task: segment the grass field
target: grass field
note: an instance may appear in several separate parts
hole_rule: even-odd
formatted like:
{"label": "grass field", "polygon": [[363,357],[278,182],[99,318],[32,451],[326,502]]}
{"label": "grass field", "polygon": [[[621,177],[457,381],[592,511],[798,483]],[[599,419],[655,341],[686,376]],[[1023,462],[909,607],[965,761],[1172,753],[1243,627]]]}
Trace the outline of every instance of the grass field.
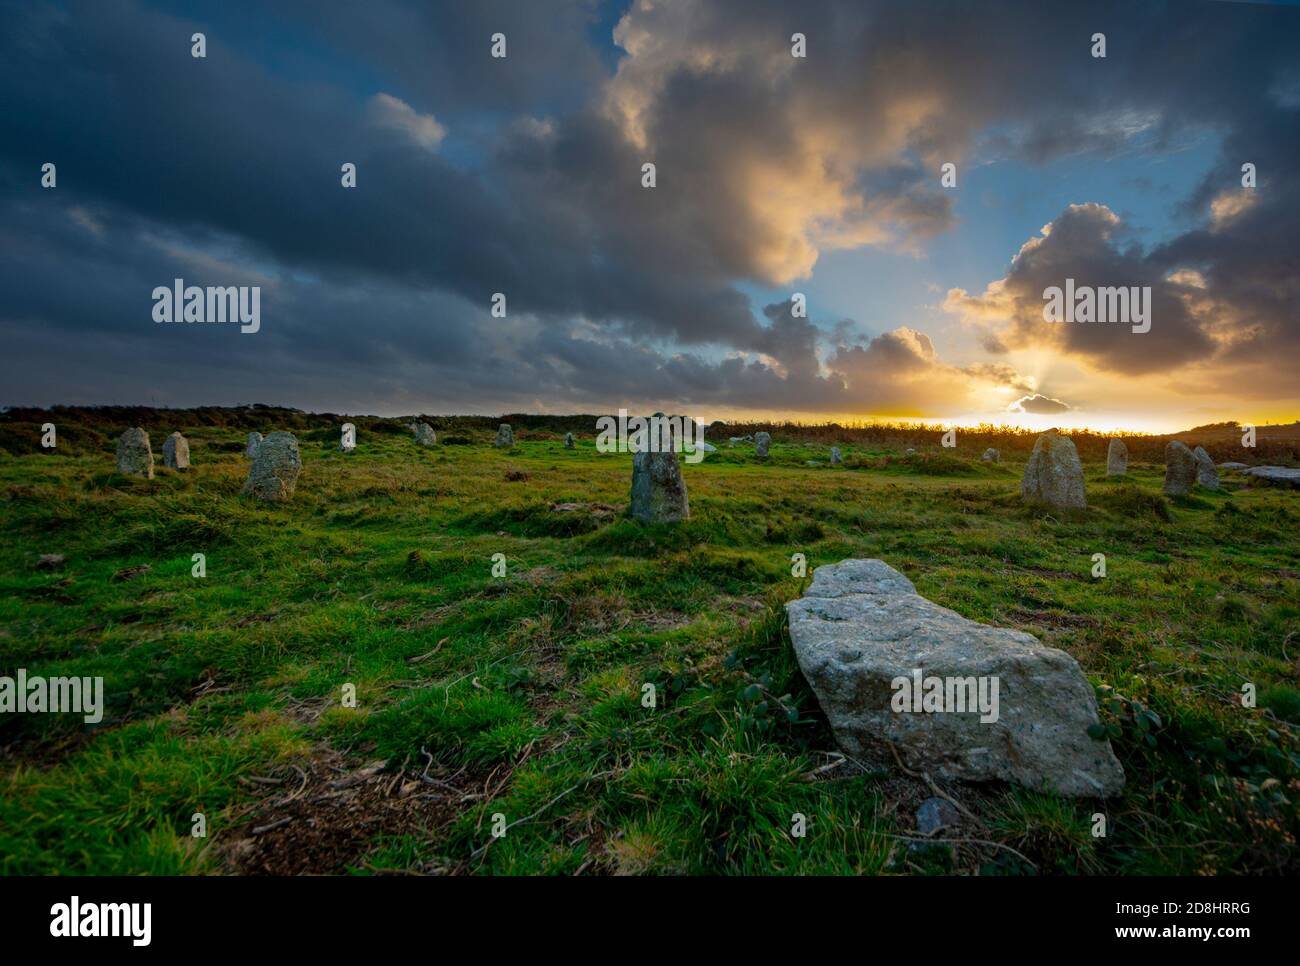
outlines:
{"label": "grass field", "polygon": [[[422,450],[398,424],[359,423],[358,452],[340,454],[334,420],[295,426],[305,463],[293,502],[268,508],[238,496],[247,468],[241,431],[158,412],[146,417],[158,469],[152,482],[114,475],[111,444],[7,456],[1,461],[0,674],[103,675],[108,712],[94,728],[72,715],[6,715],[0,722],[0,868],[7,873],[451,872],[456,873],[1248,873],[1300,871],[1300,745],[1300,494],[1268,488],[1232,489],[1171,501],[1160,495],[1163,466],[1138,462],[1120,482],[1084,453],[1090,510],[1069,518],[1024,507],[1017,496],[1024,451],[998,466],[978,463],[983,441],[904,456],[902,445],[844,443],[846,465],[829,467],[826,447],[777,434],[766,466],[746,447],[726,449],[685,470],[693,519],[678,528],[642,526],[626,517],[631,457],[597,454],[590,432],[567,452],[558,433],[522,430],[513,452],[492,449],[490,432],[474,429]],[[1128,781],[1124,797],[1108,802],[1066,800],[1004,786],[946,786],[968,812],[951,848],[909,849],[916,805],[934,792],[905,770],[864,771],[834,756],[835,743],[793,659],[782,606],[807,584],[791,574],[795,552],[814,565],[877,556],[908,575],[923,595],[974,620],[1026,630],[1075,656],[1098,689]],[[189,436],[194,469],[179,473],[161,468],[162,439],[175,428]],[[64,554],[61,569],[36,570],[40,553]],[[1091,577],[1094,553],[1106,554],[1107,577]],[[790,835],[794,812],[807,816],[807,836]],[[642,707],[643,684],[656,685],[657,707]],[[1106,837],[1091,835],[1095,812],[1107,815]],[[192,577],[193,554],[206,555],[206,577]],[[1242,684],[1254,684],[1258,705],[1242,706]],[[206,817],[206,837],[191,835],[196,812]],[[505,576],[492,575],[494,554],[504,554]]]}

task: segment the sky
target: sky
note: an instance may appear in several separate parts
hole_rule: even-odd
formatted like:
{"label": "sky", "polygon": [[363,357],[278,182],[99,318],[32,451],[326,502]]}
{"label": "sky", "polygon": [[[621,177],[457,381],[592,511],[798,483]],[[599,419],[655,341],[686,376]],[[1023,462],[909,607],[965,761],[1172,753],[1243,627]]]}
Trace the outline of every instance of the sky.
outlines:
{"label": "sky", "polygon": [[[654,0],[155,2],[0,2],[0,404],[136,404],[178,406],[262,403],[353,414],[670,411],[703,418],[894,419],[1170,432],[1211,422],[1282,423],[1300,418],[1300,6],[1261,3]],[[258,287],[258,331],[216,321],[156,321],[155,289],[184,285]],[[1121,322],[1046,322],[1045,291],[1072,285],[1149,290],[1149,332]],[[342,165],[355,164],[356,187],[343,186]],[[493,57],[493,35],[505,35],[505,57]]]}

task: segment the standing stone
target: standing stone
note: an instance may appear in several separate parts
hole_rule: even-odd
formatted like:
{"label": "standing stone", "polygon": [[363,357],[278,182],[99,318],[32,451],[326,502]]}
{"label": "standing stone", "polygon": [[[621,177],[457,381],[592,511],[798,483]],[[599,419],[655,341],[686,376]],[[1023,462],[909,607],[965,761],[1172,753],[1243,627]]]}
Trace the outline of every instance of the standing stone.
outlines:
{"label": "standing stone", "polygon": [[1169,496],[1183,496],[1189,493],[1197,475],[1197,462],[1193,452],[1183,443],[1177,440],[1168,442],[1165,449],[1166,471],[1163,492]]}
{"label": "standing stone", "polygon": [[1087,508],[1082,466],[1073,441],[1052,429],[1039,437],[1024,471],[1020,495],[1025,502],[1039,504],[1056,509],[1083,509]]}
{"label": "standing stone", "polygon": [[1123,440],[1116,438],[1112,438],[1109,443],[1107,458],[1107,476],[1114,476],[1126,475],[1127,471],[1128,455],[1127,447]]}
{"label": "standing stone", "polygon": [[658,452],[642,451],[634,453],[631,492],[631,515],[642,522],[653,523],[671,523],[689,519],[689,504],[686,486],[682,477],[677,455],[674,451]]}
{"label": "standing stone", "polygon": [[841,450],[837,447],[832,447],[830,453],[830,461],[831,465],[840,465],[842,462],[842,457]]}
{"label": "standing stone", "polygon": [[1208,490],[1218,490],[1220,486],[1218,474],[1212,459],[1203,447],[1199,446],[1194,449],[1193,454],[1197,464],[1197,483]]}
{"label": "standing stone", "polygon": [[414,435],[417,445],[424,446],[432,446],[436,445],[436,432],[425,422],[421,421],[413,424]]}
{"label": "standing stone", "polygon": [[510,424],[502,423],[499,427],[496,439],[494,445],[499,448],[513,448],[515,444]]}
{"label": "standing stone", "polygon": [[251,432],[248,436],[248,440],[246,450],[246,456],[249,458],[256,458],[259,449],[263,441],[263,435],[259,432]]}
{"label": "standing stone", "polygon": [[262,440],[242,491],[242,495],[251,495],[262,501],[283,501],[291,498],[301,469],[301,461],[298,442],[293,434],[279,430],[268,435]]}
{"label": "standing stone", "polygon": [[1000,454],[998,449],[990,447],[985,450],[981,457],[981,461],[987,462],[998,463],[1000,462]]}
{"label": "standing stone", "polygon": [[1107,740],[1089,736],[1099,723],[1095,691],[1073,657],[1023,632],[976,623],[919,595],[909,579],[880,560],[852,559],[817,568],[803,597],[787,604],[790,636],[798,663],[841,747],[850,756],[869,765],[892,766],[894,746],[904,765],[942,778],[975,781],[1002,780],[1067,796],[1110,797],[1121,791],[1125,775]]}
{"label": "standing stone", "polygon": [[575,448],[575,439],[572,432],[566,432],[564,439],[564,448],[571,450]]}
{"label": "standing stone", "polygon": [[350,453],[354,451],[356,447],[356,430],[354,424],[350,423],[344,423],[341,428],[341,435],[339,447],[340,451],[344,453]]}
{"label": "standing stone", "polygon": [[756,450],[756,456],[761,459],[768,459],[770,440],[770,434],[761,431],[755,434],[754,439]]}
{"label": "standing stone", "polygon": [[148,434],[141,427],[126,430],[119,439],[116,454],[116,469],[119,474],[138,476],[150,479],[154,476],[152,451]]}
{"label": "standing stone", "polygon": [[163,453],[165,467],[173,469],[188,469],[190,465],[188,440],[179,432],[172,432],[164,442]]}

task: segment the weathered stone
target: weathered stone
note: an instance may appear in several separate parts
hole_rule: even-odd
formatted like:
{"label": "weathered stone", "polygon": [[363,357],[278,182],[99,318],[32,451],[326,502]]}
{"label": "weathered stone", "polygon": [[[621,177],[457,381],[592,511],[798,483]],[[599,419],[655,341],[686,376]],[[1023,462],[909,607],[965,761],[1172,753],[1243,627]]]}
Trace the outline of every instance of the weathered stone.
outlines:
{"label": "weathered stone", "polygon": [[1189,493],[1196,479],[1197,471],[1197,462],[1193,452],[1183,443],[1177,440],[1168,442],[1165,449],[1166,470],[1163,491],[1168,496],[1181,496]]}
{"label": "weathered stone", "polygon": [[916,813],[917,833],[926,837],[934,835],[943,829],[959,825],[962,818],[961,814],[951,802],[939,797],[931,797],[922,802]]}
{"label": "weathered stone", "polygon": [[65,555],[56,553],[40,554],[36,564],[36,569],[41,570],[54,570],[62,567],[65,562]]}
{"label": "weathered stone", "polygon": [[697,448],[702,452],[707,454],[709,453],[717,453],[717,448],[711,444],[705,441],[702,441],[697,444]]}
{"label": "weathered stone", "polygon": [[564,447],[571,450],[575,448],[575,439],[572,432],[566,432],[564,439]]}
{"label": "weathered stone", "polygon": [[1107,456],[1107,476],[1127,475],[1128,451],[1125,442],[1118,438],[1112,438],[1109,442]]}
{"label": "weathered stone", "polygon": [[1300,488],[1300,469],[1275,466],[1254,466],[1242,471],[1243,475],[1249,476],[1257,480],[1271,484]]}
{"label": "weathered stone", "polygon": [[840,465],[842,462],[842,455],[841,450],[837,447],[832,447],[830,453],[830,461],[831,465]]}
{"label": "weathered stone", "polygon": [[760,431],[754,435],[755,449],[756,456],[761,459],[766,459],[769,454],[769,449],[771,437],[767,432]]}
{"label": "weathered stone", "polygon": [[249,432],[245,454],[249,458],[255,458],[263,440],[263,435],[259,432]]}
{"label": "weathered stone", "polygon": [[173,432],[164,440],[163,454],[165,467],[173,469],[188,469],[190,464],[188,440],[179,432]]}
{"label": "weathered stone", "polygon": [[1198,484],[1207,489],[1216,490],[1220,488],[1219,477],[1212,459],[1203,447],[1197,446],[1193,452],[1197,467],[1196,479]]}
{"label": "weathered stone", "polygon": [[436,432],[425,422],[421,421],[413,424],[413,430],[416,444],[422,446],[432,446],[436,445]]}
{"label": "weathered stone", "polygon": [[1248,464],[1230,461],[1219,464],[1218,469],[1229,471],[1240,471],[1248,469]]}
{"label": "weathered stone", "polygon": [[119,439],[116,452],[116,469],[119,474],[139,476],[152,479],[154,475],[153,460],[149,436],[141,427],[126,430]]}
{"label": "weathered stone", "polygon": [[292,498],[302,464],[296,437],[291,433],[280,431],[268,434],[262,441],[242,491],[242,495],[251,495],[262,501],[283,501]]}
{"label": "weathered stone", "polygon": [[905,450],[904,456],[910,456],[916,455],[916,450],[910,447]]}
{"label": "weathered stone", "polygon": [[985,450],[981,457],[981,461],[987,462],[998,463],[1000,462],[1000,454],[998,449],[990,447]]}
{"label": "weathered stone", "polygon": [[120,582],[130,580],[147,573],[151,571],[151,565],[147,564],[141,564],[123,568],[117,571],[112,575],[111,580]]}
{"label": "weathered stone", "polygon": [[494,445],[499,448],[513,448],[515,444],[512,430],[509,424],[502,423],[499,427],[496,439]]}
{"label": "weathered stone", "polygon": [[1085,509],[1087,505],[1085,492],[1082,466],[1072,440],[1053,429],[1040,436],[1036,442],[1022,477],[1021,494],[1023,500],[1055,509]]}
{"label": "weathered stone", "polygon": [[349,422],[342,425],[339,447],[340,451],[344,453],[351,453],[355,451],[356,445],[356,430],[355,425]]}
{"label": "weathered stone", "polygon": [[[984,625],[967,619],[918,595],[909,579],[880,560],[851,559],[817,569],[805,596],[786,605],[796,658],[842,748],[857,760],[883,766],[892,765],[891,743],[907,765],[947,779],[1011,781],[1029,788],[1076,796],[1111,796],[1121,791],[1125,776],[1107,741],[1092,738],[1087,731],[1099,722],[1094,691],[1072,656],[1044,645],[1027,633]],[[923,711],[902,700],[902,688],[919,678],[941,678],[948,707]],[[953,699],[972,697],[982,681],[992,714]]]}
{"label": "weathered stone", "polygon": [[689,504],[687,491],[676,452],[643,452],[634,453],[631,493],[631,515],[638,520],[651,523],[677,522],[689,518]]}
{"label": "weathered stone", "polygon": [[748,442],[754,442],[754,437],[750,435],[739,437],[729,437],[729,446],[733,447],[739,443]]}

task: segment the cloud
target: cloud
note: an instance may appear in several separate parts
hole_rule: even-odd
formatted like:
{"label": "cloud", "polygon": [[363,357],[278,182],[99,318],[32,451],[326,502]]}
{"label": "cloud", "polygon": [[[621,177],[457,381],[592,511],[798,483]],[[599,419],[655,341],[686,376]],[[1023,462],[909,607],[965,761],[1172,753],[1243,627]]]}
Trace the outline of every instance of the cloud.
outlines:
{"label": "cloud", "polygon": [[1073,408],[1063,401],[1039,394],[1026,395],[1008,407],[1008,411],[1035,414],[1055,414],[1068,411]]}
{"label": "cloud", "polygon": [[[1035,386],[1012,365],[1015,351],[1043,347],[1130,378],[1219,363],[1254,392],[1282,392],[1277,359],[1294,358],[1298,194],[1283,173],[1298,153],[1294,100],[1260,92],[1292,90],[1298,38],[1273,9],[1209,4],[1179,12],[1173,35],[1168,11],[1121,3],[1086,9],[1004,1],[990,4],[636,0],[618,14],[594,0],[444,4],[376,0],[362,17],[346,6],[290,1],[235,27],[222,4],[68,3],[3,5],[0,70],[0,327],[12,341],[0,374],[10,392],[66,395],[165,385],[174,402],[265,388],[327,401],[330,394],[409,410],[413,392],[451,408],[623,396],[809,412],[956,413],[993,389],[1029,395]],[[948,306],[974,320],[987,361],[953,355],[907,317],[865,337],[851,320],[792,319],[786,303],[755,304],[747,292],[808,278],[826,252],[872,246],[918,254],[957,222],[956,195],[938,187],[938,165],[1008,158],[1045,164],[1080,152],[1164,154],[1191,130],[1219,135],[1224,154],[1183,210],[1191,229],[1146,247],[1104,197],[1066,209],[980,294],[954,290]],[[203,284],[258,277],[276,289],[259,336],[232,342],[207,334],[190,347],[147,323],[147,292],[176,272]],[[1041,287],[1062,273],[1153,285],[1157,316],[1148,336],[1041,325]],[[1081,52],[1100,17],[1112,25],[1112,57],[1100,64]],[[1235,178],[1244,159],[1261,171],[1255,204],[1244,202]],[[59,162],[59,188],[42,192],[32,172],[49,159]],[[209,59],[195,61],[181,38],[207,30]],[[787,39],[796,29],[809,37],[809,57],[791,58]],[[508,293],[510,318],[488,318],[489,297]],[[341,162],[358,163],[358,189],[338,185]],[[489,57],[490,35],[507,33],[509,57]],[[641,163],[658,165],[658,188],[640,187]],[[1143,56],[1118,56],[1114,38]],[[1027,75],[1050,51],[1053,67]],[[249,44],[249,24],[269,39]],[[859,317],[875,318],[869,293]]]}
{"label": "cloud", "polygon": [[370,100],[368,108],[372,123],[379,127],[400,131],[419,147],[435,152],[446,134],[446,129],[431,115],[418,114],[408,103],[385,93],[378,93]]}
{"label": "cloud", "polygon": [[[1216,338],[1206,320],[1188,300],[1186,290],[1168,279],[1169,267],[1162,259],[1154,258],[1130,240],[1119,217],[1104,204],[1073,204],[1019,248],[1006,275],[989,283],[981,294],[972,294],[960,289],[950,290],[944,302],[945,309],[987,323],[995,323],[997,342],[1013,349],[1049,347],[1062,354],[1080,357],[1098,369],[1130,375],[1160,372],[1205,360],[1216,351]],[[1064,288],[1071,278],[1075,287],[1145,287],[1151,289],[1150,332],[1135,333],[1131,325],[1108,323],[1049,322],[1044,320],[1045,291],[1051,287]]]}

